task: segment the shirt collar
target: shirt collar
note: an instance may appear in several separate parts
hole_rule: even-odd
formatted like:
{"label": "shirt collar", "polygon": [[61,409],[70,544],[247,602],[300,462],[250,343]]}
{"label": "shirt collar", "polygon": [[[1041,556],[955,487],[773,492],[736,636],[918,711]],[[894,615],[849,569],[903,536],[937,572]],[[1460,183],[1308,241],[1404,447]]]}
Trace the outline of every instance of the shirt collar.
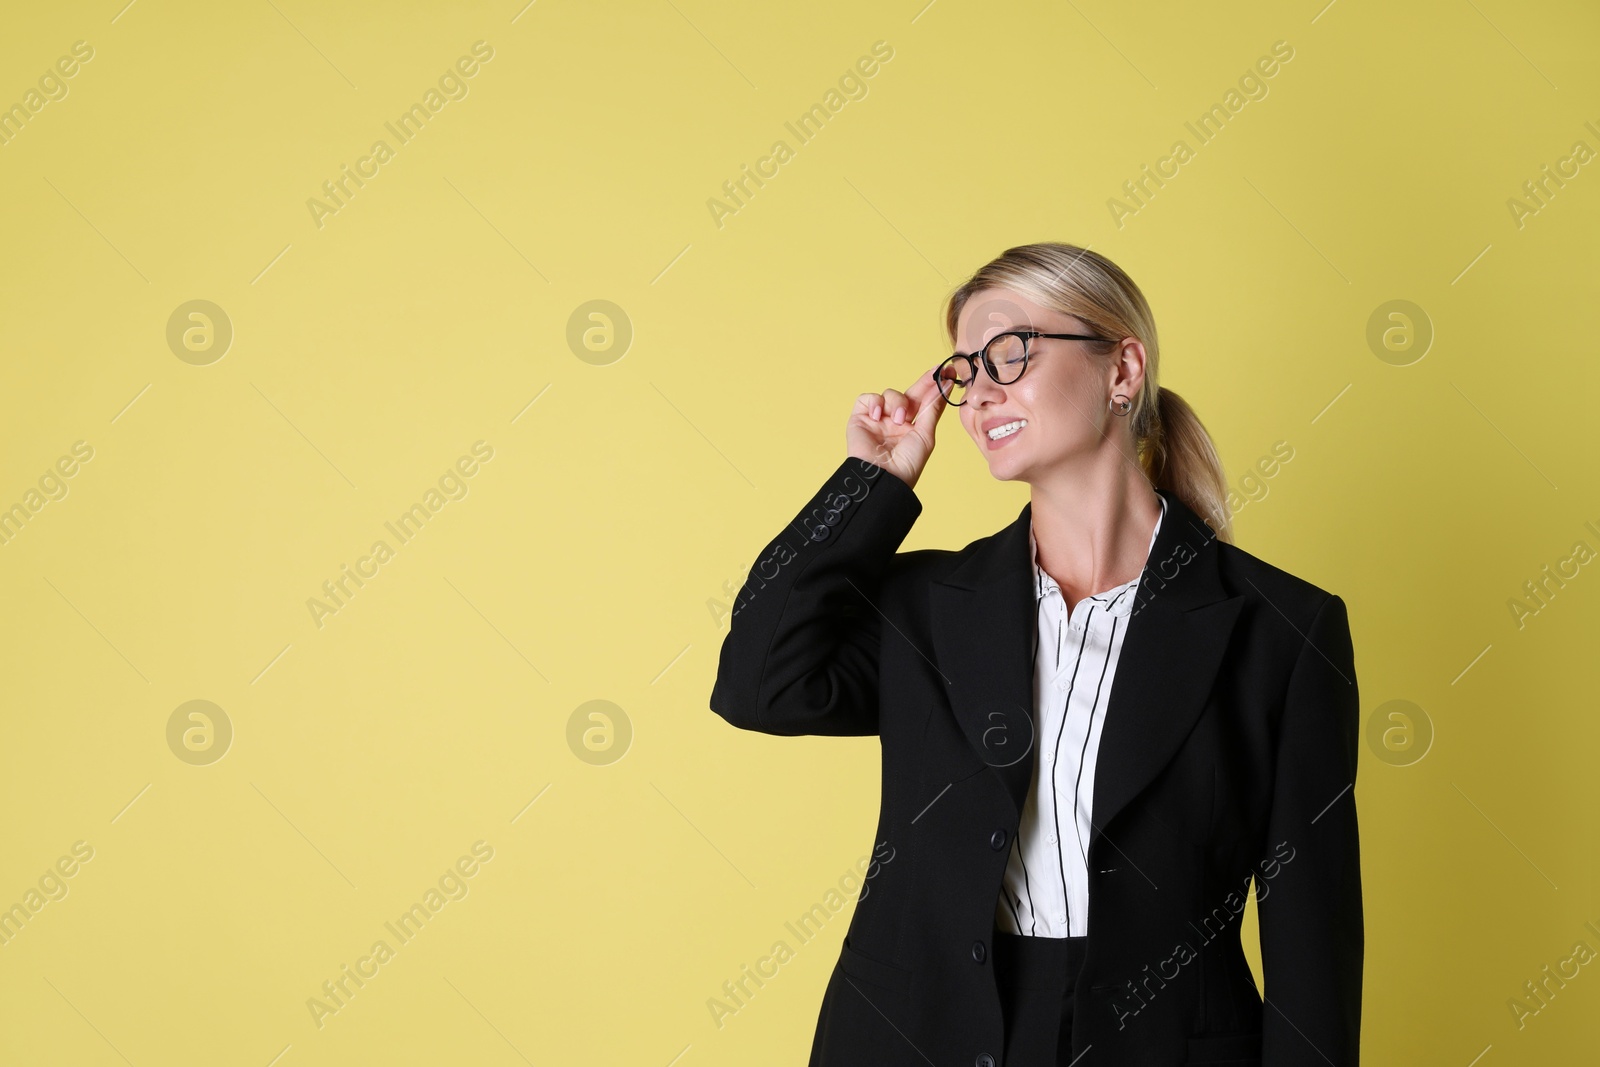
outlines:
{"label": "shirt collar", "polygon": [[[1106,605],[1104,610],[1113,616],[1125,617],[1131,613],[1134,599],[1132,592],[1139,582],[1139,576],[1110,590],[1094,594],[1089,598]],[[1030,555],[1036,593],[1036,602],[1055,592],[1059,592],[1059,587],[1053,578],[1038,565],[1037,542],[1030,522],[1029,530]],[[1161,504],[1161,512],[1153,530],[1147,552],[1147,559],[1154,545],[1167,509],[1166,499],[1157,494]]]}

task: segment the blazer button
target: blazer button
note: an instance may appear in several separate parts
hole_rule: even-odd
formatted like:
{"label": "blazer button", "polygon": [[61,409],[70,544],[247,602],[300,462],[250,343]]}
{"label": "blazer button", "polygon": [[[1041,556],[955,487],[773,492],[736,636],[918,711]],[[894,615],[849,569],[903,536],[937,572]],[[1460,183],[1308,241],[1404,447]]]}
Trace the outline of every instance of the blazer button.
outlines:
{"label": "blazer button", "polygon": [[1000,829],[993,833],[990,840],[991,848],[997,851],[1002,849],[1006,845],[1007,835],[1006,830]]}
{"label": "blazer button", "polygon": [[983,941],[979,940],[974,942],[971,950],[973,959],[978,963],[983,963],[986,957],[986,949]]}
{"label": "blazer button", "polygon": [[978,1055],[975,1062],[975,1067],[995,1067],[996,1062],[993,1056],[986,1052]]}

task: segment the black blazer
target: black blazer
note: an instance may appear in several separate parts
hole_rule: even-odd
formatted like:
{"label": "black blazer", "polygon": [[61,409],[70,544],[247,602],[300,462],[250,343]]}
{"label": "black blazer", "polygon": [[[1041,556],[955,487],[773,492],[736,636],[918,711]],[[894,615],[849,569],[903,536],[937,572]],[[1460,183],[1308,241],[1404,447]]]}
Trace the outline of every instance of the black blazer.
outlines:
{"label": "black blazer", "polygon": [[[1186,1064],[1357,1066],[1364,938],[1355,795],[1359,704],[1344,601],[1222,541],[1173,493],[1161,490],[1169,506],[1138,588],[1103,728],[1093,797],[1087,954],[1073,1000],[1075,1067],[1156,1067]],[[810,1060],[811,1067],[1003,1067],[1004,1026],[990,951],[1004,869],[1034,772],[1032,634],[1037,614],[1029,551],[1031,501],[1006,528],[957,550],[896,551],[923,508],[908,484],[875,464],[850,457],[761,554],[740,593],[723,643],[709,707],[736,727],[781,735],[879,735],[882,754],[881,810],[873,846],[893,846],[859,899],[822,1003]],[[1239,942],[1239,923],[1254,875],[1266,996],[1264,1005]]]}

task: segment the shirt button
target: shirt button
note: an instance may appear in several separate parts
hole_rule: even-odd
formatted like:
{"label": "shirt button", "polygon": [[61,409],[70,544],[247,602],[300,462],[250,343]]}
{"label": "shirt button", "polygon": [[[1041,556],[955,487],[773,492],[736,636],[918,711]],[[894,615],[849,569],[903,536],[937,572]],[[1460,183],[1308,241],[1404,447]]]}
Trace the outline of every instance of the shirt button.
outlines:
{"label": "shirt button", "polygon": [[994,1058],[991,1054],[985,1052],[978,1055],[975,1061],[975,1067],[995,1067],[996,1062]]}
{"label": "shirt button", "polygon": [[1055,835],[1051,834],[1046,835],[1046,839],[1048,843],[1055,843],[1056,839]]}
{"label": "shirt button", "polygon": [[974,942],[971,950],[973,959],[978,963],[983,963],[986,957],[986,949],[983,942],[980,940]]}
{"label": "shirt button", "polygon": [[995,830],[990,839],[991,848],[997,851],[1003,848],[1007,839],[1007,834],[1004,829]]}

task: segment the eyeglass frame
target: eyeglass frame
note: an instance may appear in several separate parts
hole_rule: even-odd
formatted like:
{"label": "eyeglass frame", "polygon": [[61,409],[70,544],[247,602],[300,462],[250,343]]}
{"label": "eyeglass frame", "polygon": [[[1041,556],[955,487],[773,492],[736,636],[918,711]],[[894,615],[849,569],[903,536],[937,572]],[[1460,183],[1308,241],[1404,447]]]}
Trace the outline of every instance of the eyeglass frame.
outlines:
{"label": "eyeglass frame", "polygon": [[[940,363],[932,373],[936,387],[952,407],[965,405],[965,399],[958,402],[950,399],[940,384],[940,371],[952,361],[959,358],[967,361],[971,380],[962,388],[969,388],[977,379],[978,361],[980,357],[983,368],[997,385],[1015,384],[1025,373],[1031,356],[1029,341],[1037,338],[1114,342],[1118,339],[1087,335],[1047,333],[1035,330],[1014,330],[1002,332],[989,339],[978,353],[968,354],[955,352]],[[990,347],[1005,336],[1016,336],[1022,338],[1023,348],[1022,366],[1017,375],[1011,382],[1001,382],[989,353]]]}

